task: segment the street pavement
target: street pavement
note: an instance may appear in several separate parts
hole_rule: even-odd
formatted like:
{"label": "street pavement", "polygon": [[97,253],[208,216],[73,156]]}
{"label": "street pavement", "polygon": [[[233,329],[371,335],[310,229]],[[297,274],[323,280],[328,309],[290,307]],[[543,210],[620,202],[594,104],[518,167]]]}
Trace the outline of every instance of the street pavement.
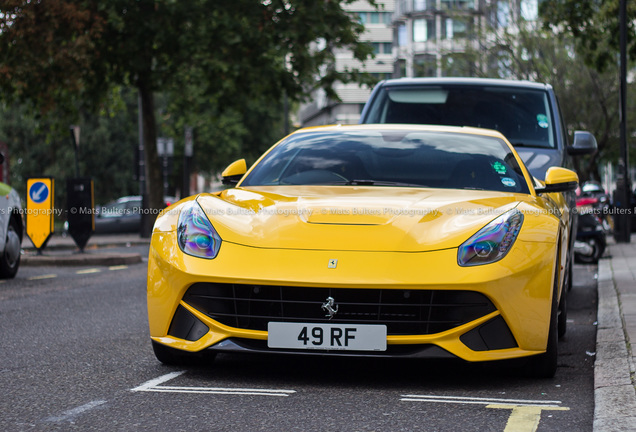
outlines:
{"label": "street pavement", "polygon": [[596,356],[594,370],[595,406],[593,431],[599,432],[636,431],[636,378],[635,374],[636,318],[636,235],[632,235],[630,243],[616,243],[609,238],[609,246],[604,258],[600,260],[598,268],[598,303]]}
{"label": "street pavement", "polygon": [[94,235],[90,237],[82,253],[71,237],[54,234],[48,241],[41,254],[38,254],[31,241],[25,236],[22,245],[23,253],[21,259],[21,265],[30,266],[75,266],[98,265],[109,266],[134,264],[142,262],[143,258],[139,253],[129,252],[131,253],[113,252],[109,249],[117,247],[129,247],[139,245],[149,244],[150,239],[141,237],[137,234]]}
{"label": "street pavement", "polygon": [[[635,354],[636,338],[636,235],[632,235],[630,243],[616,243],[610,237],[608,248],[598,267],[598,302],[596,356],[594,368],[595,407],[593,431],[601,432],[636,431],[636,358]],[[29,239],[24,239],[21,265],[48,265],[52,266],[67,265],[81,266],[86,265],[127,265],[141,262],[145,258],[136,253],[121,253],[109,251],[115,247],[126,247],[148,244],[150,240],[142,238],[137,234],[126,234],[122,235],[95,235],[90,238],[84,252],[79,251],[72,238],[55,235],[50,239],[41,254],[37,254]]]}

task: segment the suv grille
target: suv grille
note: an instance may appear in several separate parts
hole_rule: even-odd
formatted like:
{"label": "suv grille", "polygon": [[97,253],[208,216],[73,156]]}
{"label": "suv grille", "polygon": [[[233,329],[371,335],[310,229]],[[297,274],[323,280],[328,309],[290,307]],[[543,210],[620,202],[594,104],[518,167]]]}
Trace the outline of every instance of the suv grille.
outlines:
{"label": "suv grille", "polygon": [[[483,294],[470,291],[382,289],[321,288],[310,287],[198,283],[191,286],[182,300],[224,325],[239,328],[266,331],[268,322],[341,323],[386,324],[388,335],[433,334],[451,329],[495,311],[495,307]],[[321,307],[328,297],[333,297],[339,310],[331,321],[325,316],[325,312]]]}

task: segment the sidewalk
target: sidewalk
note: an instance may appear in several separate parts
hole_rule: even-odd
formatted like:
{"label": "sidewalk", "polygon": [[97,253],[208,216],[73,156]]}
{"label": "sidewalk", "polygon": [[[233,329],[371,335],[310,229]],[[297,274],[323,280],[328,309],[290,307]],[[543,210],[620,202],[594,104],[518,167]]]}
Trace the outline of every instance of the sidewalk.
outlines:
{"label": "sidewalk", "polygon": [[598,321],[594,384],[595,394],[594,432],[636,431],[636,379],[635,375],[636,353],[636,235],[632,235],[630,243],[616,243],[611,239],[606,257],[600,260],[598,268]]}
{"label": "sidewalk", "polygon": [[90,237],[85,248],[84,252],[80,252],[71,236],[65,237],[55,234],[48,241],[46,247],[42,250],[42,254],[38,254],[31,241],[25,236],[22,245],[24,252],[21,258],[21,266],[67,266],[100,265],[108,266],[136,264],[142,262],[143,258],[139,253],[129,252],[112,252],[108,250],[115,247],[128,247],[149,244],[150,238],[142,238],[137,234],[94,235]]}

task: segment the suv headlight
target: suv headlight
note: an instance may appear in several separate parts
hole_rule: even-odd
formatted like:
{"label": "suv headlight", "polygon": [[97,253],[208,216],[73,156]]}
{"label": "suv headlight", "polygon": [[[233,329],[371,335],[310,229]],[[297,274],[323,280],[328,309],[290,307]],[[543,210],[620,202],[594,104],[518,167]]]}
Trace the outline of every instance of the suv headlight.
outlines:
{"label": "suv headlight", "polygon": [[473,266],[492,263],[501,259],[508,253],[515,241],[521,228],[523,221],[523,215],[518,209],[513,209],[496,218],[480,230],[460,246],[458,250],[458,264],[461,266]]}
{"label": "suv headlight", "polygon": [[216,257],[221,246],[222,240],[208,219],[203,210],[196,201],[192,201],[184,207],[180,213],[178,222],[177,233],[177,239],[179,246],[183,252],[189,255],[202,258],[211,259]]}

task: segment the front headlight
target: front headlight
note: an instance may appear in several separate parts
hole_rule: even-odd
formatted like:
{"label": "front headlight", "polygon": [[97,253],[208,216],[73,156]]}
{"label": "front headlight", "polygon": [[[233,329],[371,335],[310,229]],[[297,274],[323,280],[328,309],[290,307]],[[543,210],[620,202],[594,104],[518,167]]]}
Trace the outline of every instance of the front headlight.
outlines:
{"label": "front headlight", "polygon": [[473,266],[492,263],[501,259],[509,252],[517,237],[523,222],[523,215],[518,209],[513,209],[496,218],[460,246],[458,250],[458,264],[461,266]]}
{"label": "front headlight", "polygon": [[212,259],[216,257],[221,246],[222,240],[208,219],[203,210],[195,200],[186,204],[180,213],[177,228],[178,244],[182,251],[186,254],[201,258]]}

